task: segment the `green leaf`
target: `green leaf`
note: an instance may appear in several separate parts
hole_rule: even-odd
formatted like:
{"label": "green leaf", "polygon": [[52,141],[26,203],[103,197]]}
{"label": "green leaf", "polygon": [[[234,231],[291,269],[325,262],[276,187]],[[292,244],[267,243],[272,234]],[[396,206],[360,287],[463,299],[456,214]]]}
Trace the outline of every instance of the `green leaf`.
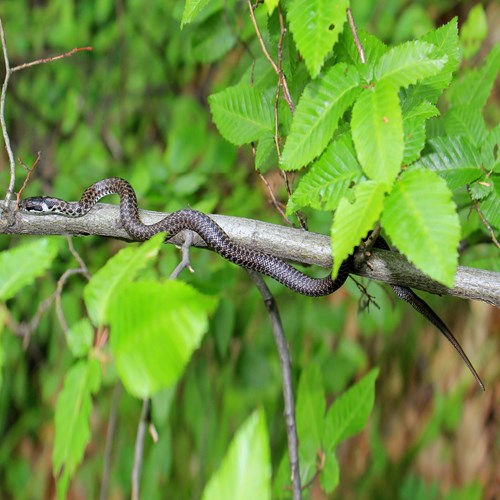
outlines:
{"label": "green leaf", "polygon": [[436,173],[422,169],[417,169],[410,171],[404,172],[385,201],[384,211],[382,215],[382,224],[392,242],[403,253],[420,269],[431,277],[447,286],[453,286],[458,256],[457,250],[460,236],[460,226],[458,217],[451,193],[444,180],[438,177]]}
{"label": "green leaf", "polygon": [[290,214],[304,207],[309,206],[318,210],[335,210],[338,204],[352,183],[357,183],[362,175],[362,171],[354,151],[354,146],[349,133],[344,133],[331,143],[319,159],[313,163],[307,174],[302,178],[287,204],[287,214]]}
{"label": "green leaf", "polygon": [[237,40],[234,30],[228,25],[227,20],[222,12],[218,15],[209,17],[204,22],[197,26],[195,31],[191,39],[192,47],[192,57],[194,61],[198,61],[204,63],[208,63],[216,61],[220,59],[233,47]]}
{"label": "green leaf", "polygon": [[84,298],[88,313],[92,323],[96,326],[102,325],[108,323],[108,308],[110,303],[120,287],[133,280],[138,272],[145,267],[148,262],[155,258],[165,238],[165,234],[159,234],[156,235],[148,241],[138,246],[133,246],[127,247],[121,250],[115,255],[98,271],[93,276],[84,289]]}
{"label": "green leaf", "polygon": [[339,483],[340,479],[340,470],[338,461],[334,451],[324,450],[325,462],[320,477],[321,485],[326,494],[331,494]]}
{"label": "green leaf", "polygon": [[259,139],[262,135],[272,133],[274,121],[273,112],[274,106],[272,101],[265,93],[247,84],[241,83],[210,96],[208,100],[214,121],[219,131],[224,138],[235,145],[242,145]]}
{"label": "green leaf", "polygon": [[426,137],[425,130],[425,123],[428,118],[439,114],[438,109],[433,105],[424,101],[417,104],[407,111],[403,111],[403,124],[405,144],[403,158],[403,164],[408,165],[418,158],[424,146]]}
{"label": "green leaf", "polygon": [[204,295],[185,283],[174,281],[168,281],[164,283],[142,281],[124,285],[116,292],[110,305],[111,347],[115,358],[117,370],[123,383],[130,393],[141,398],[149,397],[160,390],[173,385],[180,377],[194,350],[198,348],[202,338],[208,327],[208,314],[215,310],[216,299]]}
{"label": "green leaf", "polygon": [[476,180],[482,176],[481,164],[481,160],[479,152],[466,137],[436,137],[428,141],[434,152],[422,157],[416,165],[423,166],[438,173],[441,177],[445,179],[450,189],[454,190]]}
{"label": "green leaf", "polygon": [[447,88],[451,81],[453,74],[457,69],[461,58],[458,35],[457,20],[455,17],[450,22],[436,30],[428,33],[421,38],[421,42],[428,42],[436,47],[435,56],[447,56],[448,60],[439,73],[436,75],[426,78],[412,87],[408,88],[408,93],[417,101],[425,100],[431,103],[436,103],[443,89]]}
{"label": "green leaf", "polygon": [[375,79],[387,81],[398,87],[406,87],[428,77],[436,75],[444,66],[448,59],[446,55],[440,55],[436,54],[436,47],[429,43],[418,41],[411,41],[391,49],[381,57],[375,68]]}
{"label": "green leaf", "polygon": [[480,109],[462,105],[451,108],[444,117],[444,125],[448,136],[462,136],[466,137],[476,146],[480,147],[487,136],[488,132],[483,115]]}
{"label": "green leaf", "polygon": [[495,44],[489,53],[483,65],[480,69],[469,71],[464,78],[453,83],[447,94],[447,98],[452,106],[470,106],[471,108],[482,109],[486,103],[497,77],[500,67],[500,44]]}
{"label": "green leaf", "polygon": [[349,5],[348,0],[290,0],[287,17],[293,37],[299,51],[304,59],[309,72],[312,78],[316,78],[322,67],[326,57],[331,51],[343,30],[347,15],[346,10]]}
{"label": "green leaf", "polygon": [[325,422],[325,436],[324,441],[326,450],[332,450],[340,443],[346,439],[361,431],[367,422],[373,407],[375,394],[375,382],[380,371],[376,368],[373,369],[359,381],[334,401],[327,414]]}
{"label": "green leaf", "polygon": [[98,391],[101,383],[101,373],[99,363],[94,358],[87,361],[80,361],[67,372],[63,388],[57,400],[55,412],[55,432],[53,458],[53,467],[54,475],[57,479],[58,498],[65,498],[70,479],[83,457],[84,452],[90,438],[90,419],[92,408],[92,395]]}
{"label": "green leaf", "polygon": [[301,454],[303,458],[302,463],[303,474],[306,470],[311,470],[313,475],[317,452],[321,447],[323,437],[324,417],[326,408],[325,395],[319,367],[316,363],[311,363],[302,373],[299,383],[297,399],[296,412],[297,432],[299,437]]}
{"label": "green leaf", "polygon": [[267,9],[268,14],[269,16],[273,13],[275,9],[278,5],[279,4],[279,0],[264,0],[264,3]]}
{"label": "green leaf", "polygon": [[374,226],[382,211],[386,188],[385,184],[374,181],[366,181],[356,186],[354,190],[355,199],[354,203],[350,203],[346,197],[342,199],[335,213],[334,220],[331,231],[331,237],[332,253],[334,260],[334,265],[332,271],[332,276],[336,277],[339,268],[343,261],[351,254],[353,250]]}
{"label": "green leaf", "polygon": [[0,253],[0,300],[7,300],[13,297],[21,288],[32,283],[38,277],[44,274],[46,270],[50,268],[58,250],[56,239],[42,238]]}
{"label": "green leaf", "polygon": [[483,6],[479,3],[471,9],[466,20],[461,27],[460,35],[460,39],[463,50],[464,56],[467,59],[471,58],[479,49],[482,43],[485,39],[488,33],[488,25],[486,15]]}
{"label": "green leaf", "polygon": [[359,75],[354,67],[342,63],[332,67],[327,73],[308,85],[305,89],[299,101],[292,121],[291,130],[284,147],[281,161],[283,170],[294,170],[302,167],[321,154],[332,138],[340,119],[346,110],[352,103],[361,90],[359,86]]}
{"label": "green leaf", "polygon": [[67,339],[68,345],[74,357],[81,357],[87,355],[91,348],[92,348],[94,336],[94,330],[88,318],[81,319],[70,327],[67,334]]}
{"label": "green leaf", "polygon": [[397,89],[387,81],[380,81],[373,87],[365,89],[354,105],[352,113],[352,134],[358,157],[364,171],[369,178],[378,181],[383,182],[390,187],[400,170],[403,157],[404,146],[403,135],[403,125],[400,104]]}
{"label": "green leaf", "polygon": [[202,496],[202,500],[247,500],[260,499],[265,500],[271,498],[271,463],[269,445],[269,440],[264,411],[260,409],[252,414],[239,429],[230,446],[219,469],[211,478],[206,486]]}
{"label": "green leaf", "polygon": [[500,230],[500,176],[497,175],[492,177],[489,182],[493,184],[492,192],[481,203],[481,210],[484,216],[489,223],[491,225]]}
{"label": "green leaf", "polygon": [[196,17],[211,0],[186,0],[182,17],[181,24],[181,29],[185,25],[193,21]]}

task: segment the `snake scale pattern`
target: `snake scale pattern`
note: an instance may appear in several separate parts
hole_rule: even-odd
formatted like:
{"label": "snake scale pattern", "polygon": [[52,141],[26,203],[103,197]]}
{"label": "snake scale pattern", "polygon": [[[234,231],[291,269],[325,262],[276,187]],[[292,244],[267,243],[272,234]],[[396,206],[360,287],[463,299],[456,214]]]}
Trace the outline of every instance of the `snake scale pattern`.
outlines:
{"label": "snake scale pattern", "polygon": [[[234,242],[217,223],[205,214],[191,209],[180,210],[168,215],[157,223],[146,225],[140,221],[137,199],[134,189],[126,180],[119,178],[109,178],[99,181],[87,188],[78,202],[70,202],[57,198],[44,196],[28,198],[20,202],[19,209],[23,211],[43,215],[52,213],[68,217],[82,217],[102,198],[111,194],[118,194],[120,198],[120,220],[125,230],[134,240],[145,241],[160,232],[166,232],[170,238],[186,228],[199,234],[209,247],[224,258],[237,265],[269,276],[294,291],[307,296],[322,296],[332,294],[344,284],[352,269],[352,257],[343,262],[334,281],[330,275],[323,278],[313,278],[301,272],[286,262],[274,256]],[[458,352],[484,391],[484,386],[479,376],[458,342],[444,323],[429,306],[410,289],[397,285],[391,285],[397,296],[411,305],[416,310],[436,326]],[[388,250],[388,245],[382,238],[378,238],[374,246]]]}

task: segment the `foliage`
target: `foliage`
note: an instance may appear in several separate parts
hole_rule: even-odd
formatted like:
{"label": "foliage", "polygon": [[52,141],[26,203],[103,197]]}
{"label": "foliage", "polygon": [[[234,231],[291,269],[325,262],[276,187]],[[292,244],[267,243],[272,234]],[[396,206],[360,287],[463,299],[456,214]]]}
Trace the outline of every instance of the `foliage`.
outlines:
{"label": "foliage", "polygon": [[[40,148],[43,156],[24,195],[48,192],[73,200],[93,181],[112,175],[126,177],[138,192],[141,207],[169,211],[184,207],[281,222],[280,215],[267,204],[254,169],[265,175],[290,218],[304,211],[311,228],[331,235],[335,274],[342,261],[377,224],[399,251],[430,277],[452,286],[458,262],[499,271],[497,240],[500,227],[499,106],[492,93],[500,68],[500,45],[489,46],[488,17],[480,4],[458,20],[446,2],[434,2],[432,18],[426,2],[380,1],[351,3],[367,63],[362,63],[348,22],[345,1],[266,0],[254,8],[257,35],[246,2],[210,0],[144,2],[53,2],[35,6],[28,2],[3,2],[0,8],[11,66],[91,44],[94,51],[18,72],[11,81],[6,100],[7,124],[17,154],[27,166]],[[42,491],[52,491],[51,468],[60,498],[82,492],[91,499],[98,496],[104,469],[109,466],[109,496],[128,496],[141,398],[152,398],[151,423],[159,438],[155,445],[147,437],[140,484],[143,498],[174,497],[234,498],[248,490],[258,498],[288,497],[290,485],[279,360],[261,300],[242,271],[208,252],[191,252],[195,274],[184,273],[179,281],[165,280],[179,259],[171,249],[162,250],[163,234],[141,245],[126,245],[89,236],[73,243],[92,275],[88,282],[73,274],[60,278],[74,266],[75,253],[56,238],[2,237],[0,259],[0,432],[0,496],[40,497]],[[417,337],[416,324],[403,318],[405,308],[393,306],[381,286],[371,285],[369,292],[380,307],[356,313],[357,287],[348,282],[346,294],[323,300],[294,296],[276,283],[268,283],[278,302],[293,360],[302,483],[342,497],[372,497],[396,490],[402,498],[480,496],[486,491],[486,472],[469,484],[453,483],[462,474],[452,471],[447,481],[436,470],[425,475],[418,465],[432,445],[447,458],[465,445],[451,443],[450,434],[472,433],[460,410],[471,402],[467,382],[458,381],[444,344],[432,359],[425,335]],[[428,381],[435,383],[450,376],[457,391],[429,402]],[[477,358],[494,373],[495,348],[489,343]],[[465,309],[454,307],[455,324],[470,324]],[[106,430],[116,416],[119,422],[107,453]],[[57,307],[46,312],[41,305],[53,296]],[[277,180],[288,171],[291,193]],[[278,75],[261,49],[263,43],[278,68]],[[405,330],[404,340],[392,334],[399,328]],[[7,186],[7,172],[1,170],[0,179]]]}

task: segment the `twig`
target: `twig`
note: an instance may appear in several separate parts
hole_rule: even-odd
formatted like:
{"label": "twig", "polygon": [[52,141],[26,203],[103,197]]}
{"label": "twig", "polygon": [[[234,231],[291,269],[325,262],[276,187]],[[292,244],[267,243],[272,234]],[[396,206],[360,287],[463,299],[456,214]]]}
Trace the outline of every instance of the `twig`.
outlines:
{"label": "twig", "polygon": [[277,199],[269,183],[264,175],[258,170],[258,174],[261,179],[265,185],[268,191],[274,206],[281,216],[285,222],[292,226],[294,226],[293,225],[292,221],[288,218],[282,208],[280,203]]}
{"label": "twig", "polygon": [[11,73],[13,73],[33,66],[46,63],[55,61],[60,59],[69,57],[78,52],[85,51],[92,51],[94,47],[89,46],[85,47],[77,47],[63,54],[58,55],[46,58],[44,58],[33,61],[16,66],[11,69]]}
{"label": "twig", "polygon": [[291,479],[292,483],[293,500],[301,500],[301,485],[298,446],[298,441],[295,414],[295,404],[294,399],[290,356],[279,313],[273,296],[259,273],[249,270],[248,272],[261,294],[270,318],[273,332],[280,359],[282,377],[286,427],[287,433]]}
{"label": "twig", "polygon": [[351,9],[347,7],[347,15],[354,41],[356,47],[362,64],[366,64],[366,60],[364,50],[358,35],[357,29],[354,20]]}
{"label": "twig", "polygon": [[108,496],[108,488],[111,465],[111,456],[116,428],[117,419],[119,402],[122,391],[122,387],[120,382],[116,382],[114,387],[110,410],[110,412],[107,429],[104,454],[103,475],[100,493],[100,500],[106,500]]}
{"label": "twig", "polygon": [[131,496],[132,500],[139,500],[140,496],[140,476],[143,460],[144,444],[146,432],[150,418],[150,398],[144,400],[137,432],[134,453],[134,461],[132,473],[132,491]]}
{"label": "twig", "polygon": [[31,168],[27,167],[22,161],[19,157],[18,159],[19,163],[27,170],[27,175],[20,190],[19,191],[16,196],[16,210],[18,206],[20,201],[20,197],[27,185],[30,179],[31,175],[35,169],[40,160],[41,156],[41,151],[37,152],[37,157],[33,164]]}
{"label": "twig", "polygon": [[490,235],[493,242],[498,249],[500,249],[500,244],[497,238],[493,229],[485,217],[480,208],[479,203],[475,202],[474,207],[479,216],[481,220],[481,221],[488,231]]}
{"label": "twig", "polygon": [[176,279],[184,268],[186,268],[193,273],[194,271],[190,264],[190,256],[189,252],[191,247],[193,243],[194,235],[192,231],[188,230],[185,233],[185,239],[181,247],[182,255],[182,259],[181,261],[172,272],[169,277],[169,279]]}

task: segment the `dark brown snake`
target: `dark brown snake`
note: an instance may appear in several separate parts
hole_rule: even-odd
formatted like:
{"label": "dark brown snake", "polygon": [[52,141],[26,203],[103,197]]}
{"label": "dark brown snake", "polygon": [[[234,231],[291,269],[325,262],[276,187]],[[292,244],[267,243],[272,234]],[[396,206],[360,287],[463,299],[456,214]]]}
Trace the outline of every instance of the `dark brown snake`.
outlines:
{"label": "dark brown snake", "polygon": [[[294,291],[307,296],[322,296],[331,294],[342,286],[352,270],[352,258],[348,258],[340,267],[337,278],[333,280],[330,275],[323,278],[313,278],[301,272],[286,262],[272,255],[235,243],[216,222],[203,213],[190,209],[181,210],[170,214],[160,221],[150,225],[143,224],[139,217],[136,194],[132,187],[126,180],[119,178],[108,178],[95,183],[84,192],[79,202],[69,202],[53,197],[33,197],[20,201],[19,210],[42,215],[51,213],[69,217],[82,217],[103,197],[112,194],[118,194],[120,198],[120,217],[122,225],[131,238],[138,241],[144,241],[161,232],[166,232],[170,238],[186,228],[198,233],[210,248],[229,261],[243,267],[269,276]],[[438,328],[458,352],[484,391],[484,386],[479,376],[458,342],[447,327],[431,308],[410,289],[397,285],[391,285],[397,296],[408,303]],[[374,246],[389,251],[389,247],[383,238],[378,238]]]}

